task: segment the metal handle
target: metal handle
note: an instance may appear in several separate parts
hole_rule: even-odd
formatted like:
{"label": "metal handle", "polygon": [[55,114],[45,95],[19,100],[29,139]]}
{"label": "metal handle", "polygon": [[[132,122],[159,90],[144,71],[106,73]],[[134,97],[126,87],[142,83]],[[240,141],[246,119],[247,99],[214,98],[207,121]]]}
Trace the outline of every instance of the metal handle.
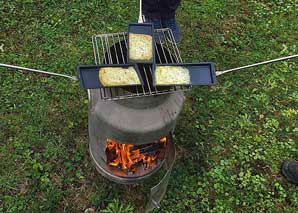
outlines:
{"label": "metal handle", "polygon": [[0,67],[4,67],[18,70],[22,70],[31,72],[44,74],[54,76],[62,77],[77,81],[78,80],[76,76],[71,76],[63,74],[56,73],[50,72],[45,71],[41,70],[34,69],[23,67],[13,65],[5,64],[1,64],[0,62]]}
{"label": "metal handle", "polygon": [[296,58],[298,57],[298,54],[296,54],[294,55],[288,56],[275,59],[270,60],[257,63],[249,65],[244,66],[231,69],[230,69],[223,71],[218,71],[216,72],[216,76],[222,75],[228,73],[235,71],[237,71],[249,68],[258,66],[263,65],[269,64],[282,61]]}
{"label": "metal handle", "polygon": [[142,0],[140,0],[139,3],[139,16],[138,23],[143,23],[145,20],[145,18],[142,14]]}

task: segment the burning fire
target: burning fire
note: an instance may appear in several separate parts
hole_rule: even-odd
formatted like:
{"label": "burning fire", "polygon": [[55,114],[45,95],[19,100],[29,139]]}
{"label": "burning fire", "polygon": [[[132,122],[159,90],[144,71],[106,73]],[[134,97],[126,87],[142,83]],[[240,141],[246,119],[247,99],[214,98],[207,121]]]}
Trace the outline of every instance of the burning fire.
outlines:
{"label": "burning fire", "polygon": [[118,167],[124,170],[128,170],[133,171],[136,165],[142,163],[146,169],[151,167],[151,166],[157,159],[163,149],[166,145],[167,137],[162,137],[159,141],[146,145],[139,145],[123,144],[111,139],[107,139],[106,149],[107,159],[110,166]]}

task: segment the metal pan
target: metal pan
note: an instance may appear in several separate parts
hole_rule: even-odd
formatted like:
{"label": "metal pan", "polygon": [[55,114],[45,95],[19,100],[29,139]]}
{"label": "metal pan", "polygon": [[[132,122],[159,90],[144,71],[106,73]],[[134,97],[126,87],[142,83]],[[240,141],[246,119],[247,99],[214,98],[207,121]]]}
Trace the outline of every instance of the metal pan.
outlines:
{"label": "metal pan", "polygon": [[[184,85],[200,86],[209,85],[213,85],[217,84],[215,69],[214,63],[210,62],[205,62],[201,63],[180,63],[164,64],[156,65],[155,69],[154,70],[154,77],[153,75],[154,82],[153,82],[155,86],[163,86]],[[158,66],[179,66],[185,68],[189,70],[190,79],[190,83],[188,84],[158,84],[156,81],[156,67],[160,67]]]}
{"label": "metal pan", "polygon": [[[152,23],[129,23],[128,28],[128,45],[127,52],[128,50],[127,58],[128,63],[155,63],[155,52],[154,43],[155,45],[154,36],[154,28]],[[130,58],[130,48],[133,48],[133,46],[134,45],[130,44],[130,35],[131,33],[143,35],[148,35],[152,37],[152,59],[150,60],[134,60]]]}
{"label": "metal pan", "polygon": [[[130,64],[125,64],[121,65],[117,64],[112,64],[107,65],[81,65],[77,66],[78,78],[80,82],[81,87],[85,89],[93,89],[107,87],[127,87],[139,85],[143,85],[144,83],[137,65],[135,63],[134,65]],[[101,69],[101,68],[108,67],[113,67],[126,68],[130,67],[133,66],[136,71],[141,84],[132,84],[128,85],[122,84],[124,85],[110,86],[105,86],[100,82],[99,77],[99,73]]]}

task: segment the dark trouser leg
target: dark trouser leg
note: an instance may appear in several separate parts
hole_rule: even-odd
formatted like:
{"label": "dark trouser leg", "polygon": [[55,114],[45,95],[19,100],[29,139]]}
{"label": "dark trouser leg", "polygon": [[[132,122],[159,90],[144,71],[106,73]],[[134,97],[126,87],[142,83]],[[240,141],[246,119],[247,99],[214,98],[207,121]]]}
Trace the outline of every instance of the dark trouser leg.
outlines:
{"label": "dark trouser leg", "polygon": [[161,17],[162,27],[164,28],[168,28],[172,30],[173,36],[176,43],[178,43],[181,41],[182,37],[181,30],[179,26],[177,25],[175,17],[176,11],[181,2],[181,0],[160,0],[161,8]]}
{"label": "dark trouser leg", "polygon": [[142,3],[143,16],[144,15],[149,18],[152,19],[161,19],[160,2],[163,0],[143,0]]}
{"label": "dark trouser leg", "polygon": [[160,4],[160,10],[161,18],[166,19],[170,19],[175,17],[175,13],[177,9],[181,2],[181,0],[159,0]]}

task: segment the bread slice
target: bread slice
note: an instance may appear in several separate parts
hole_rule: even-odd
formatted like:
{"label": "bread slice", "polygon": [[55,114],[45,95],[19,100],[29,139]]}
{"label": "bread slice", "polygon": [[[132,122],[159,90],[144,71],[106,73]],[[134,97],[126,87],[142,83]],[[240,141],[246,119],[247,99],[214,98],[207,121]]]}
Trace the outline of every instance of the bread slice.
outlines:
{"label": "bread slice", "polygon": [[144,61],[144,62],[148,61],[152,61],[153,57],[153,39],[151,35],[129,33],[129,59],[132,61]]}
{"label": "bread slice", "polygon": [[188,69],[181,66],[157,66],[156,69],[155,73],[155,77],[156,85],[186,85],[191,83],[189,71]]}
{"label": "bread slice", "polygon": [[99,73],[99,79],[102,85],[107,87],[112,86],[116,86],[135,85],[140,85],[141,83],[139,78],[137,72],[134,67],[131,66],[127,68],[119,67],[104,67],[100,68]]}

